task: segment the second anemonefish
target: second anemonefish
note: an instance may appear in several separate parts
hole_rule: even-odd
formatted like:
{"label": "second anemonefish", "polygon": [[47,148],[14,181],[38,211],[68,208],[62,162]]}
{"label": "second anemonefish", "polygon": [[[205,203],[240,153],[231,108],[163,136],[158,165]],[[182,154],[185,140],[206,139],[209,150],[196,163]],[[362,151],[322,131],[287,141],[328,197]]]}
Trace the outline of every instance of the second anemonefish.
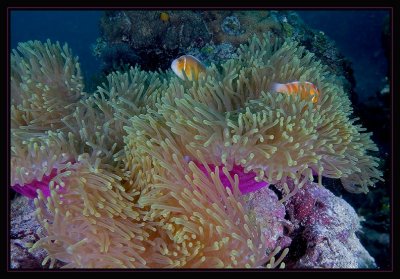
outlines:
{"label": "second anemonefish", "polygon": [[192,81],[193,80],[198,80],[199,75],[200,73],[204,73],[206,72],[206,68],[204,64],[200,62],[197,58],[191,55],[184,55],[172,61],[171,67],[175,74],[179,77],[184,80],[184,76],[183,71],[188,79]]}
{"label": "second anemonefish", "polygon": [[313,96],[311,100],[314,103],[318,102],[320,95],[320,93],[316,86],[310,82],[304,82],[294,81],[296,82],[284,83],[286,84],[277,83],[273,83],[271,87],[271,90],[277,92],[289,94],[293,95],[295,94],[299,94],[302,100],[307,99],[310,97],[308,96]]}

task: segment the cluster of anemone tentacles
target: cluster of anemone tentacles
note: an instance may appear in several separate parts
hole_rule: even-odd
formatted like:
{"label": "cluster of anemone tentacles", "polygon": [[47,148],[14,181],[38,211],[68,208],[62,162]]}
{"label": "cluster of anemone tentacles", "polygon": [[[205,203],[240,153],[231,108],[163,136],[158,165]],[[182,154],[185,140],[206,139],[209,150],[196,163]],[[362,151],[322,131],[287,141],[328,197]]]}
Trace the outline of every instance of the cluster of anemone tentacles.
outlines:
{"label": "cluster of anemone tentacles", "polygon": [[[317,177],[320,184],[322,177],[340,178],[345,189],[354,192],[365,192],[383,175],[378,169],[378,159],[371,155],[377,148],[363,128],[353,119],[350,101],[335,77],[310,53],[293,41],[279,41],[267,33],[262,40],[255,37],[238,49],[238,57],[218,66],[213,65],[196,81],[180,80],[170,72],[146,72],[134,67],[125,73],[115,72],[107,77],[108,81],[91,94],[85,93],[78,60],[65,45],[29,41],[20,44],[11,56],[11,186],[19,192],[34,195],[38,219],[44,230],[42,238],[32,245],[31,249],[45,248],[52,267],[57,259],[69,268],[78,267],[116,268],[123,267],[241,267],[278,266],[284,256],[276,260],[280,247],[268,252],[259,225],[250,220],[244,197],[243,176],[252,172],[252,183],[278,184],[285,201],[307,182]],[[287,83],[292,81],[308,81],[316,85],[322,95],[318,102],[269,91],[273,82]]]}

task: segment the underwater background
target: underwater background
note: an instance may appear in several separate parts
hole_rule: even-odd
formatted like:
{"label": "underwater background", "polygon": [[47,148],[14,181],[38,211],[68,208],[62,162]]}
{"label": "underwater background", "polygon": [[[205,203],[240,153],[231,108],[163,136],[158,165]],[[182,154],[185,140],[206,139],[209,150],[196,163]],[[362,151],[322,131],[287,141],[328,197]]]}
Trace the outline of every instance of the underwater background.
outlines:
{"label": "underwater background", "polygon": [[[348,193],[336,184],[333,179],[323,178],[323,184],[336,195],[343,198],[354,207],[358,215],[364,217],[363,228],[357,235],[366,249],[375,260],[378,268],[390,268],[390,175],[389,165],[391,153],[390,146],[389,71],[390,41],[389,12],[384,10],[299,10],[297,11],[273,11],[268,14],[268,25],[270,31],[297,39],[310,51],[318,54],[320,59],[331,67],[332,71],[344,77],[343,86],[349,91],[355,115],[360,117],[362,125],[373,133],[372,139],[379,146],[379,156],[383,161],[381,169],[384,173],[385,182],[379,182],[366,196]],[[187,34],[188,42],[181,42],[178,48],[168,45],[174,36],[164,31],[139,43],[124,30],[126,15],[118,11],[44,11],[12,11],[10,21],[10,49],[16,49],[19,42],[34,40],[68,43],[74,54],[78,56],[85,82],[84,92],[92,92],[105,80],[105,75],[115,70],[124,70],[131,66],[139,65],[144,70],[169,70],[172,60],[184,54],[190,54],[199,58],[207,67],[212,63],[219,63],[235,56],[234,52],[239,45],[245,41],[240,38],[251,32],[258,33],[246,27],[245,23],[261,28],[252,22],[250,14],[243,15],[242,26],[235,16],[224,14],[220,20],[217,11],[209,18],[210,22],[221,20],[224,32],[237,38],[228,42],[223,36],[213,38],[219,43],[211,44],[207,42],[208,34],[197,35],[204,31],[194,28]],[[172,19],[171,12],[165,11],[151,19],[156,26],[167,25]]]}

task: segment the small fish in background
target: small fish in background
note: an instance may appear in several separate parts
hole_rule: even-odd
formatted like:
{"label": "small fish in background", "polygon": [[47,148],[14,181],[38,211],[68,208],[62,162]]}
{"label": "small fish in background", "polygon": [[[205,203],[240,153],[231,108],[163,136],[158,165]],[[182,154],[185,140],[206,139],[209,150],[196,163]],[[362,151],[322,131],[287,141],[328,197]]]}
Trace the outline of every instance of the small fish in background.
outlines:
{"label": "small fish in background", "polygon": [[316,86],[310,82],[304,82],[294,81],[296,82],[284,83],[286,84],[278,83],[273,83],[271,87],[271,90],[277,92],[289,94],[293,95],[296,94],[300,94],[300,97],[302,100],[307,99],[310,95],[313,96],[311,100],[314,103],[318,102],[320,95],[320,93]]}
{"label": "small fish in background", "polygon": [[191,55],[184,55],[172,61],[171,67],[175,74],[179,77],[184,80],[185,79],[183,74],[182,71],[184,71],[187,77],[190,81],[194,80],[198,80],[198,78],[200,73],[206,73],[206,66],[195,57]]}
{"label": "small fish in background", "polygon": [[164,22],[165,23],[169,22],[170,18],[169,14],[166,12],[161,12],[160,15],[160,20]]}

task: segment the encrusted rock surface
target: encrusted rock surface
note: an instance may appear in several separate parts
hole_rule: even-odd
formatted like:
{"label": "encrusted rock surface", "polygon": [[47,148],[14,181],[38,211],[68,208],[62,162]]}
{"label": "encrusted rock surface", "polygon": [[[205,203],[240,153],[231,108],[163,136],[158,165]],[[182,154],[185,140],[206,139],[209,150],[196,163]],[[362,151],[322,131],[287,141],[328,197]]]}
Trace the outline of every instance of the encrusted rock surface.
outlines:
{"label": "encrusted rock surface", "polygon": [[[42,263],[47,254],[43,249],[38,249],[32,252],[27,251],[30,249],[25,245],[38,241],[42,233],[42,229],[35,216],[35,211],[33,203],[33,200],[21,195],[18,195],[12,200],[10,216],[11,220],[10,239],[10,269],[42,269],[48,267],[48,264],[42,267]],[[57,262],[55,267],[58,267]]]}
{"label": "encrusted rock surface", "polygon": [[292,268],[376,268],[375,260],[371,257],[367,251],[362,245],[356,235],[357,231],[361,230],[360,219],[353,208],[344,200],[336,196],[325,188],[321,187],[314,183],[309,183],[302,188],[299,192],[286,203],[286,208],[294,227],[291,237],[293,237],[295,245],[290,248],[304,251],[298,252],[297,259],[289,265]]}

